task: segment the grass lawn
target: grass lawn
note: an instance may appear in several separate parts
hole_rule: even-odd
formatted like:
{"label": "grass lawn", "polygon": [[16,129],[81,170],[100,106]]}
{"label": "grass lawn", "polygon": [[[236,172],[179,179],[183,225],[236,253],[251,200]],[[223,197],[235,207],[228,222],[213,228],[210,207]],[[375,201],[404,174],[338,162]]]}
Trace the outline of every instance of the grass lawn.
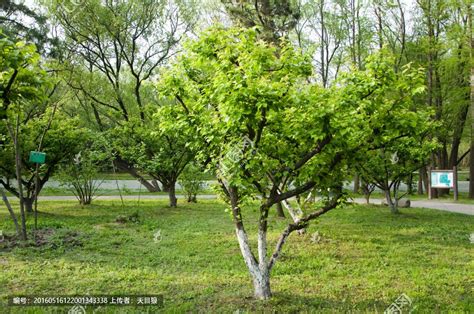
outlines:
{"label": "grass lawn", "polygon": [[[0,249],[0,312],[24,313],[26,308],[5,308],[8,295],[162,294],[164,298],[163,312],[232,312],[239,311],[290,312],[304,311],[319,312],[381,312],[401,294],[405,293],[412,299],[414,312],[473,312],[474,260],[473,245],[469,240],[469,234],[474,232],[474,217],[426,209],[402,209],[401,215],[392,215],[387,208],[376,206],[353,206],[329,212],[312,225],[303,237],[293,233],[285,247],[282,256],[273,270],[271,283],[274,296],[270,301],[257,301],[252,298],[253,289],[233,232],[233,225],[224,205],[216,201],[204,201],[191,205],[180,203],[177,209],[168,208],[165,201],[142,201],[139,207],[129,200],[123,208],[119,201],[99,201],[83,209],[74,202],[40,202],[39,227],[52,232],[46,246]],[[272,248],[287,220],[271,217],[269,237]],[[3,205],[0,209],[0,230],[11,235],[13,228]],[[133,308],[101,307],[97,313],[133,312]],[[133,215],[138,210],[139,222],[116,223],[116,217]],[[258,218],[254,208],[248,207],[244,218],[253,222]],[[54,308],[29,308],[31,313],[50,313]],[[316,231],[323,237],[317,244],[310,240]],[[255,243],[254,223],[246,225]],[[161,241],[155,242],[153,238],[156,230],[161,230]],[[142,312],[156,312],[156,308],[142,308]]]}

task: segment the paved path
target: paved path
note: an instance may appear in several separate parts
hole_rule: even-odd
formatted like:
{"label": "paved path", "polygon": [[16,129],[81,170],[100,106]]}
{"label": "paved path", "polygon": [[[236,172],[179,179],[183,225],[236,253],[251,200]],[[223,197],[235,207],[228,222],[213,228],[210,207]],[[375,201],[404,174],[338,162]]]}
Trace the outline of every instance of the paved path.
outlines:
{"label": "paved path", "polygon": [[[470,204],[455,203],[449,202],[443,202],[436,200],[411,200],[411,207],[422,208],[429,208],[452,212],[470,215],[474,215],[474,205]],[[143,200],[156,199],[168,199],[168,195],[124,195],[123,200],[134,200],[138,201],[139,197]],[[76,200],[75,196],[40,196],[38,200],[46,200],[44,201],[53,200]],[[99,200],[120,200],[120,196],[116,195],[108,195],[106,196],[100,196],[96,198]],[[217,199],[216,195],[208,194],[206,195],[198,195],[198,199]],[[382,199],[371,199],[371,204],[381,204]],[[358,198],[353,201],[360,204],[365,204],[365,199]],[[185,195],[177,195],[177,199],[184,199]]]}
{"label": "paved path", "polygon": [[[146,190],[137,180],[102,180],[100,186],[101,189],[110,190],[117,190],[117,184],[122,189],[124,188],[132,190]],[[469,181],[458,181],[459,192],[469,192]],[[45,185],[45,187],[60,188],[61,186],[59,182],[54,180],[49,180]],[[217,180],[209,180],[204,182],[204,188],[210,188],[210,186],[217,184]],[[344,187],[348,189],[353,189],[353,182],[347,182]],[[406,185],[402,183],[400,187],[400,191],[406,191]],[[176,188],[177,190],[181,189],[180,183],[176,183]],[[12,182],[16,182],[13,179]],[[380,191],[378,188],[376,191]]]}
{"label": "paved path", "polygon": [[[437,200],[411,200],[411,207],[420,208],[428,208],[435,209],[452,212],[465,214],[470,215],[474,215],[474,204],[466,204],[450,202],[444,202]],[[365,199],[358,198],[353,201],[360,204],[364,204],[366,203]],[[371,199],[371,204],[381,204],[382,199]]]}

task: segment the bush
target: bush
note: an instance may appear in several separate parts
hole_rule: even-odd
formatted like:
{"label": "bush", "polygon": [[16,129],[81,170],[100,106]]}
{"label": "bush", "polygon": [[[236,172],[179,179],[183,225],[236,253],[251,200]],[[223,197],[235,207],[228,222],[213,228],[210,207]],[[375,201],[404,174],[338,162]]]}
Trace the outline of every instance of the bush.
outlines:
{"label": "bush", "polygon": [[97,165],[89,159],[83,159],[79,153],[74,159],[73,161],[67,164],[63,164],[58,172],[57,178],[62,186],[66,186],[76,197],[81,205],[90,205],[96,193],[103,181],[104,180],[96,180],[99,172]]}
{"label": "bush", "polygon": [[90,135],[89,144],[84,146],[84,150],[75,155],[72,159],[62,164],[58,172],[57,177],[63,187],[64,185],[71,190],[78,200],[81,205],[89,205],[92,201],[104,180],[98,179],[99,172],[110,160],[112,154],[106,141],[103,137],[96,135]]}
{"label": "bush", "polygon": [[204,175],[200,168],[194,164],[190,162],[186,167],[181,174],[179,178],[178,183],[180,184],[183,191],[187,197],[187,201],[197,203],[197,195],[203,188],[203,181]]}

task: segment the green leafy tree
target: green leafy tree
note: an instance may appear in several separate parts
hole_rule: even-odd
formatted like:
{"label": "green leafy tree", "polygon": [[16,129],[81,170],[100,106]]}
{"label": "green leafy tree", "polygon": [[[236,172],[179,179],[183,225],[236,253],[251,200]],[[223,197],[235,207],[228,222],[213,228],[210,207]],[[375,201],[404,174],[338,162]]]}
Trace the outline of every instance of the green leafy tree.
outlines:
{"label": "green leafy tree", "polygon": [[113,147],[117,150],[118,154],[133,164],[134,168],[146,173],[162,183],[169,196],[169,203],[170,207],[177,207],[177,201],[175,188],[178,178],[186,166],[192,158],[191,152],[186,143],[187,137],[176,133],[163,132],[156,121],[150,121],[145,125],[137,120],[132,120],[118,128],[111,129],[110,138],[114,139],[112,143]]}
{"label": "green leafy tree", "polygon": [[[78,128],[78,121],[71,119],[58,111],[51,122],[51,111],[37,113],[39,117],[25,120],[19,129],[19,145],[21,169],[21,187],[11,180],[16,179],[15,148],[14,141],[7,139],[4,144],[3,149],[0,153],[0,159],[3,163],[0,167],[0,183],[7,190],[18,198],[23,198],[26,211],[32,212],[36,193],[39,194],[46,183],[52,176],[60,164],[66,160],[71,159],[81,150],[81,146],[86,143],[87,136],[85,131]],[[41,151],[46,153],[46,163],[39,167],[39,181],[35,179],[36,168],[35,164],[29,162],[29,152],[38,150],[38,142],[45,132],[41,147]],[[25,118],[23,114],[20,117]]]}
{"label": "green leafy tree", "polygon": [[[294,30],[298,23],[301,17],[301,6],[297,1],[281,0],[235,1],[233,0],[221,0],[227,13],[231,18],[235,25],[246,28],[256,27],[258,34],[258,38],[279,47],[281,43],[288,39],[290,35]],[[275,206],[278,217],[285,217],[282,204],[278,202]],[[286,204],[291,216],[296,217],[294,209]],[[280,53],[277,49],[275,53]]]}
{"label": "green leafy tree", "polygon": [[[1,66],[0,83],[0,132],[9,136],[4,136],[0,151],[0,182],[4,199],[6,199],[3,189],[7,190],[20,199],[21,228],[20,233],[21,239],[26,239],[26,217],[25,213],[33,210],[33,201],[49,179],[59,163],[69,154],[73,154],[81,137],[81,131],[76,126],[75,121],[63,116],[57,109],[59,105],[56,98],[60,96],[55,93],[58,87],[44,69],[34,45],[21,42],[16,43],[5,37],[0,39],[0,62]],[[39,168],[28,161],[29,151],[43,151],[48,155],[47,163]],[[55,115],[62,115],[60,120],[54,120]],[[35,227],[37,214],[35,210]],[[15,214],[10,210],[12,218]]]}
{"label": "green leafy tree", "polygon": [[[404,102],[383,102],[387,95],[396,91],[412,94],[420,92],[418,81],[408,68],[402,77],[393,72],[393,59],[384,53],[369,60],[365,71],[354,72],[337,86],[328,90],[307,82],[311,72],[310,60],[286,42],[278,48],[258,39],[259,33],[254,29],[229,29],[215,27],[202,34],[199,40],[187,43],[185,51],[158,84],[162,94],[174,99],[174,104],[161,109],[156,116],[170,117],[161,121],[161,129],[186,135],[190,140],[189,145],[198,152],[196,157],[216,173],[223,199],[228,203],[242,255],[252,277],[256,298],[265,299],[270,298],[270,274],[290,233],[304,228],[313,220],[343,203],[342,181],[348,176],[348,167],[360,152],[384,146],[398,137],[409,136],[391,129],[392,121],[406,118],[397,114],[408,105]],[[269,209],[274,205],[316,188],[322,196],[322,200],[307,207],[301,218],[286,227],[276,242],[274,251],[269,255],[267,236]],[[257,254],[254,255],[244,223],[243,203],[252,199],[259,199],[259,218],[257,224]],[[289,181],[298,183],[289,186]]]}
{"label": "green leafy tree", "polygon": [[[34,45],[27,45],[22,42],[14,42],[3,36],[0,39],[0,127],[3,141],[0,153],[5,153],[8,139],[12,144],[13,158],[9,160],[13,162],[13,174],[12,176],[16,178],[17,182],[22,182],[21,161],[20,125],[21,109],[24,104],[36,101],[41,102],[44,95],[43,85],[45,81],[46,73],[38,67],[39,56],[36,52]],[[18,194],[20,201],[21,229],[19,226],[15,215],[2,188],[1,190],[3,198],[17,229],[17,232],[24,241],[27,237],[26,226],[26,218],[23,198],[22,183],[18,184]],[[5,159],[2,159],[1,168],[5,169],[8,163]],[[2,179],[1,184],[7,189],[11,186]],[[9,134],[8,138],[5,134]]]}

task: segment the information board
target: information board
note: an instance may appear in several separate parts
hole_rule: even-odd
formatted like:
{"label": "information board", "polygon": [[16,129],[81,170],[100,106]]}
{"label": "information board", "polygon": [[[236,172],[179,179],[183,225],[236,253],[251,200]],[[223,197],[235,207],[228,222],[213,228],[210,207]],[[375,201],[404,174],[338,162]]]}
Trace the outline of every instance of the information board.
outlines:
{"label": "information board", "polygon": [[431,187],[434,188],[454,188],[454,175],[452,170],[444,170],[442,171],[431,171]]}

